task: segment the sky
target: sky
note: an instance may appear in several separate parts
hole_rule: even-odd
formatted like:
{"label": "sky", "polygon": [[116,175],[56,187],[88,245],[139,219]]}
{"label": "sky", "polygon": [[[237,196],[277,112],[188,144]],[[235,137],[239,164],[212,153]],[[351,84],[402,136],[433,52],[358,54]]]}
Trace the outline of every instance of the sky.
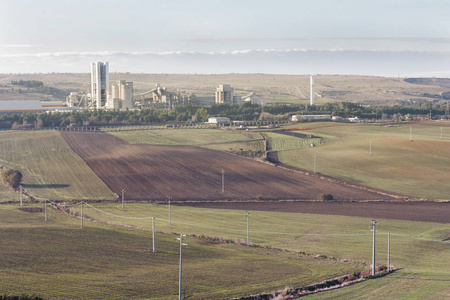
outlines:
{"label": "sky", "polygon": [[85,73],[90,72],[90,61],[109,61],[110,72],[216,74],[233,73],[316,74],[348,74],[403,77],[450,77],[450,1],[446,0],[271,0],[121,0],[0,0],[0,73],[48,73],[52,72]]}

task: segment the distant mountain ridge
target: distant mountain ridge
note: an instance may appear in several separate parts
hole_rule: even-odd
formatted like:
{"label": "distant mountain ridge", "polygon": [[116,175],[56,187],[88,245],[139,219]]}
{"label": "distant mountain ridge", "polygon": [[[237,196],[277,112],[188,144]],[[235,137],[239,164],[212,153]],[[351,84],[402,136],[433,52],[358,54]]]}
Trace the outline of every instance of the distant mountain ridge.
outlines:
{"label": "distant mountain ridge", "polygon": [[428,85],[437,86],[448,88],[450,88],[450,78],[407,78],[403,81],[414,84]]}

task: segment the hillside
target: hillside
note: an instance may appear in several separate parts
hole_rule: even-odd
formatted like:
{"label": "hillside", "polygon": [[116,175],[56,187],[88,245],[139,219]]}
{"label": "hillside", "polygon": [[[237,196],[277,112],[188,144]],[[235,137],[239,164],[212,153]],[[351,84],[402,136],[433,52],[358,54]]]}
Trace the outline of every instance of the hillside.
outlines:
{"label": "hillside", "polygon": [[[305,75],[244,74],[232,74],[208,75],[194,74],[190,75],[182,74],[148,74],[110,73],[110,82],[121,79],[133,82],[135,94],[150,90],[158,83],[170,91],[194,93],[199,97],[213,101],[216,87],[221,84],[229,84],[235,88],[235,95],[244,96],[254,91],[267,103],[309,103],[309,76]],[[390,105],[397,104],[408,105],[430,101],[442,101],[442,93],[449,92],[450,88],[446,79],[411,79],[346,75],[315,75],[315,87],[316,103],[342,101],[351,101],[366,104],[385,104]],[[10,84],[12,80],[41,80],[46,86],[68,91],[84,92],[90,90],[90,73],[53,73],[51,74],[0,74],[0,100],[21,99],[52,99],[51,95],[46,95],[26,92],[26,89],[19,93],[16,86]]]}

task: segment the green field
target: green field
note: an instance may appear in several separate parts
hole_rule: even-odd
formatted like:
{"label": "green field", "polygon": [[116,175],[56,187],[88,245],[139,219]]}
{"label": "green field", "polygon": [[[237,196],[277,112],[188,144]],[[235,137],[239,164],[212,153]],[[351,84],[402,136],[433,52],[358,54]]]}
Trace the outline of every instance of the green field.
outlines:
{"label": "green field", "polygon": [[283,134],[279,134],[275,132],[264,132],[263,135],[267,138],[269,146],[267,150],[270,151],[277,151],[297,149],[301,149],[311,147],[311,143],[317,145],[321,140],[317,138],[306,138],[304,139],[292,136],[285,135]]}
{"label": "green field", "polygon": [[[37,197],[55,199],[115,199],[116,197],[109,189],[84,162],[81,158],[72,151],[57,131],[2,131],[0,134],[0,163],[8,168],[17,169],[22,172],[23,176],[22,185],[30,192]],[[9,200],[11,196],[8,192],[7,199]],[[3,195],[3,187],[0,191]]]}
{"label": "green field", "polygon": [[[311,123],[307,125],[313,129],[300,131],[305,134],[312,134],[323,138],[314,148],[305,146],[299,141],[297,145],[292,141],[292,137],[281,135],[275,140],[275,148],[278,152],[278,158],[283,163],[311,171],[314,167],[314,155],[316,155],[316,172],[353,182],[411,196],[442,200],[449,200],[450,187],[447,183],[450,176],[450,126],[443,127],[441,140],[441,126],[432,126],[428,124],[420,124],[388,126],[373,125],[320,123]],[[412,127],[412,141],[410,141],[410,127]],[[311,142],[305,142],[307,146]]]}
{"label": "green field", "polygon": [[[316,255],[322,255],[339,259],[348,258],[369,265],[371,260],[372,235],[369,229],[370,220],[366,218],[348,217],[290,213],[250,212],[250,239],[252,243]],[[442,299],[439,295],[450,292],[449,286],[441,283],[450,281],[450,255],[449,248],[450,224],[445,224],[380,219],[377,237],[377,263],[386,265],[387,257],[387,231],[391,233],[391,264],[402,269],[393,279],[402,282],[409,276],[417,280],[416,288],[406,287],[397,293],[420,293],[422,284],[433,284],[438,288],[425,291],[431,298]],[[246,243],[246,220],[243,211],[203,209],[175,206],[171,207],[171,225],[168,224],[168,205],[126,204],[125,212],[121,212],[121,204],[94,204],[95,209],[84,205],[84,213],[99,220],[147,228],[151,229],[151,219],[126,219],[122,217],[141,218],[156,217],[156,231],[201,235],[231,239],[242,243]],[[375,280],[373,284],[373,298],[376,298],[376,291],[379,281]],[[74,211],[79,211],[79,207],[74,207]],[[396,292],[393,284],[391,292]]]}
{"label": "green field", "polygon": [[214,129],[164,129],[160,130],[151,130],[129,131],[124,131],[112,132],[110,133],[122,139],[131,144],[141,144],[164,145],[198,145],[196,146],[223,143],[241,142],[253,139],[261,139],[260,135],[252,132],[228,130]]}
{"label": "green field", "polygon": [[[51,299],[177,299],[178,288],[179,242],[175,239],[180,235],[156,233],[156,253],[152,253],[152,236],[151,232],[120,227],[85,221],[82,230],[80,226],[80,220],[56,210],[49,208],[47,223],[43,213],[20,212],[15,205],[1,205],[0,210],[0,241],[0,270],[2,277],[0,284],[0,293],[13,295],[23,294],[36,294]],[[193,291],[193,299],[213,299],[235,297],[256,293],[282,289],[286,286],[301,286],[361,270],[365,267],[360,264],[348,263],[262,248],[249,247],[244,245],[218,243],[191,237],[187,237],[182,240],[189,245],[183,249],[183,285],[187,291]],[[136,210],[143,209],[142,205],[137,205]]]}
{"label": "green field", "polygon": [[10,188],[8,188],[2,184],[0,184],[0,202],[9,201],[19,201],[20,197],[18,193],[14,192],[14,190]]}
{"label": "green field", "polygon": [[228,143],[212,144],[207,145],[203,145],[202,147],[212,149],[223,151],[227,151],[235,153],[242,151],[264,152],[264,145],[263,140],[258,140],[256,141],[232,142]]}

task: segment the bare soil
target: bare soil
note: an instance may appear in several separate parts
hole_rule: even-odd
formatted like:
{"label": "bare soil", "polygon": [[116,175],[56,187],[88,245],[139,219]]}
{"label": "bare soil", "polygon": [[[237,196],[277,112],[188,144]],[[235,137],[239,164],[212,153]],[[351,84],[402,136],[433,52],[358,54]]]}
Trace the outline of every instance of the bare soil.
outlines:
{"label": "bare soil", "polygon": [[450,223],[450,203],[424,202],[341,202],[298,201],[294,202],[266,202],[235,202],[195,203],[177,204],[186,206],[216,209],[228,209],[258,211],[285,212],[332,215],[350,216],[374,218],[430,222],[445,223]]}
{"label": "bare soil", "polygon": [[[231,200],[235,201],[256,200],[315,200],[320,193],[331,193],[336,200],[390,200],[394,198],[376,192],[358,189],[277,167],[228,153],[213,150],[190,146],[129,145],[124,141],[106,133],[86,132],[60,132],[70,146],[107,185],[114,192],[120,196],[122,189],[126,189],[125,198],[130,200],[164,201],[168,195],[172,196],[174,201],[218,201]],[[222,169],[225,173],[225,193],[221,193]]]}

